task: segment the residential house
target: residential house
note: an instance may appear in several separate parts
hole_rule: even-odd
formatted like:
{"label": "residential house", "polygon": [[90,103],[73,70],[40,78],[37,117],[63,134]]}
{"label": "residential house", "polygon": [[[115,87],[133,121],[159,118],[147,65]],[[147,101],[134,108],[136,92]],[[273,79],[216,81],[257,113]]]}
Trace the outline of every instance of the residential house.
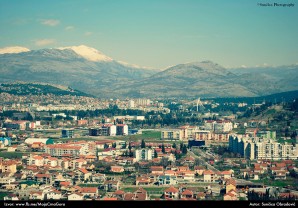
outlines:
{"label": "residential house", "polygon": [[44,165],[44,158],[42,156],[36,155],[30,155],[27,159],[27,165],[31,165],[42,166]]}
{"label": "residential house", "polygon": [[0,173],[0,184],[8,184],[12,183],[16,181],[15,177],[13,177],[13,173],[5,172],[4,173]]}
{"label": "residential house", "polygon": [[6,196],[4,196],[3,200],[6,201],[17,201],[21,199],[16,195],[17,194],[12,193]]}
{"label": "residential house", "polygon": [[44,200],[44,195],[42,191],[33,191],[29,193],[29,200]]}
{"label": "residential house", "polygon": [[195,166],[194,168],[195,172],[199,175],[203,175],[203,172],[206,170],[205,167],[201,166]]}
{"label": "residential house", "polygon": [[219,176],[223,178],[224,179],[228,179],[232,177],[233,173],[233,171],[231,170],[227,170],[229,171],[223,171],[219,173]]}
{"label": "residential house", "polygon": [[96,187],[82,187],[81,189],[81,193],[82,193],[84,197],[87,196],[92,198],[98,196],[98,188]]}
{"label": "residential house", "polygon": [[180,196],[181,199],[193,199],[194,197],[194,193],[190,190],[187,189],[183,191]]}
{"label": "residential house", "polygon": [[38,173],[40,174],[36,174],[34,178],[35,178],[35,181],[43,184],[50,184],[52,180],[51,179],[51,175],[49,174],[42,174]]}
{"label": "residential house", "polygon": [[74,180],[77,181],[83,181],[90,180],[92,175],[92,173],[88,171],[84,168],[80,168],[80,169],[74,171],[75,175],[74,176]]}
{"label": "residential house", "polygon": [[157,181],[158,185],[176,185],[178,183],[177,180],[177,176],[161,175],[159,177],[158,175]]}
{"label": "residential house", "polygon": [[132,193],[129,192],[124,194],[124,199],[125,201],[129,200],[140,201],[148,200],[148,195],[146,190],[144,190],[141,186],[139,189]]}
{"label": "residential house", "polygon": [[111,172],[120,173],[124,172],[124,167],[122,166],[111,166]]}
{"label": "residential house", "polygon": [[216,177],[215,173],[211,170],[205,170],[203,173],[204,178],[204,182],[215,182],[216,178]]}
{"label": "residential house", "polygon": [[150,185],[151,183],[151,181],[149,177],[147,176],[140,176],[142,177],[137,177],[136,180],[136,186],[145,185]]}
{"label": "residential house", "polygon": [[45,195],[45,196],[47,200],[60,200],[62,198],[62,194],[61,191],[59,191],[55,189],[54,189],[50,191]]}
{"label": "residential house", "polygon": [[56,167],[58,164],[58,159],[53,157],[47,157],[46,159],[45,157],[45,161],[44,159],[45,164],[50,166],[51,167]]}
{"label": "residential house", "polygon": [[119,200],[123,200],[124,198],[125,192],[122,190],[117,190],[113,193],[113,197],[117,198]]}
{"label": "residential house", "polygon": [[120,185],[119,181],[115,181],[109,180],[107,181],[105,181],[104,184],[104,189],[107,191],[112,192],[110,191],[115,191],[119,189],[119,185]]}
{"label": "residential house", "polygon": [[234,179],[230,178],[226,180],[226,185],[225,183],[226,189],[226,193],[230,192],[232,190],[236,190],[234,191],[238,190],[236,188],[236,181]]}
{"label": "residential house", "polygon": [[70,201],[79,201],[80,199],[80,201],[84,199],[83,196],[83,194],[79,193],[73,193],[69,195],[68,195],[67,199]]}
{"label": "residential house", "polygon": [[13,160],[2,160],[0,163],[0,169],[2,172],[2,173],[6,172],[15,173],[17,172],[16,166],[17,168],[17,162]]}
{"label": "residential house", "polygon": [[164,170],[163,166],[152,166],[150,167],[151,173],[156,174],[163,174]]}
{"label": "residential house", "polygon": [[167,199],[179,199],[179,190],[173,186],[170,186],[170,187],[164,190],[164,198]]}
{"label": "residential house", "polygon": [[231,190],[225,194],[223,199],[225,200],[223,201],[228,201],[226,200],[230,201],[232,200],[233,201],[238,200],[238,195],[236,191],[235,190]]}
{"label": "residential house", "polygon": [[96,174],[92,174],[91,178],[93,182],[104,182],[106,178],[105,174],[97,173]]}
{"label": "residential house", "polygon": [[285,170],[275,170],[274,172],[273,170],[273,175],[275,180],[286,180],[286,175],[287,171]]}
{"label": "residential house", "polygon": [[203,192],[199,192],[196,196],[197,199],[200,200],[205,200],[206,198],[206,194]]}

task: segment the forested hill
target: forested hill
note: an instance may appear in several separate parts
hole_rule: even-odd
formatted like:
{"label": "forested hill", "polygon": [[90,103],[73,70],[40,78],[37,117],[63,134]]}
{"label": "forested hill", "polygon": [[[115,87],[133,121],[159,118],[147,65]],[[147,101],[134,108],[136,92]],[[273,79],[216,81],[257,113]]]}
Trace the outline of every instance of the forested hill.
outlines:
{"label": "forested hill", "polygon": [[63,95],[84,96],[91,97],[91,96],[83,92],[64,86],[47,84],[37,83],[4,83],[0,84],[0,93],[8,93],[14,95],[46,95],[50,94],[54,95],[58,95],[62,96]]}

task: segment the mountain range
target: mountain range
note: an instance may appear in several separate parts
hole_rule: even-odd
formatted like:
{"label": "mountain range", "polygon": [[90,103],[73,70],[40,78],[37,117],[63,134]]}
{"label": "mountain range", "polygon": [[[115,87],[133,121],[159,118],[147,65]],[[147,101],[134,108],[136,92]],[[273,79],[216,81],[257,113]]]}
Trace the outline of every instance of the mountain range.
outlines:
{"label": "mountain range", "polygon": [[271,67],[239,68],[227,69],[211,61],[195,62],[176,65],[163,70],[145,68],[114,60],[93,48],[82,45],[80,46],[74,46],[49,49],[31,50],[21,47],[8,47],[0,50],[0,83],[20,81],[29,82],[39,82],[69,86],[74,89],[78,89],[82,91],[98,97],[110,98],[141,97],[162,98],[181,97],[201,97],[205,98],[216,97],[247,97],[260,96],[287,91],[298,90],[297,79],[298,65]]}

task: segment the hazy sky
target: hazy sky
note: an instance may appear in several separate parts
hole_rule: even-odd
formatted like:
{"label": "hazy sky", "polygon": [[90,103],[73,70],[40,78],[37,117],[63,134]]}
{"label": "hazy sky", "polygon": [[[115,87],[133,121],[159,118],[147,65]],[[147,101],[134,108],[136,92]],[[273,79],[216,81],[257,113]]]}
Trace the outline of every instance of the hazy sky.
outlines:
{"label": "hazy sky", "polygon": [[257,3],[266,3],[275,1],[235,0],[236,1],[222,0],[41,0],[0,0],[0,48],[10,46],[22,46],[32,49],[48,48],[83,44],[95,48],[114,59],[144,66],[159,68],[164,68],[168,66],[192,61],[211,60],[227,67],[242,66],[240,65],[252,66],[264,64],[277,65],[298,63],[298,2],[293,0],[279,0],[274,2],[283,3],[295,3],[295,7],[266,7],[258,6]]}

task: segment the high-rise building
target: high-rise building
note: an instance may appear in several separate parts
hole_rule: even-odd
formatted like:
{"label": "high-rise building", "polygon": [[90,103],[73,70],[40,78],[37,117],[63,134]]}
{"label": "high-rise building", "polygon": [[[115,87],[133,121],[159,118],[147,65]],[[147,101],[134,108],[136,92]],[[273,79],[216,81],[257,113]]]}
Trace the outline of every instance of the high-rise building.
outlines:
{"label": "high-rise building", "polygon": [[149,100],[151,99],[144,99],[138,98],[140,99],[135,99],[135,104],[139,106],[149,106],[151,101]]}
{"label": "high-rise building", "polygon": [[128,135],[128,126],[125,124],[117,124],[116,127],[116,135]]}
{"label": "high-rise building", "polygon": [[290,144],[281,144],[271,139],[259,138],[247,137],[249,138],[239,138],[236,136],[230,136],[229,141],[229,149],[231,152],[238,153],[243,157],[250,159],[269,159],[273,160],[286,159],[298,159],[298,152],[297,147],[294,146]]}
{"label": "high-rise building", "polygon": [[153,157],[154,159],[154,150],[149,148],[143,148],[141,149],[136,149],[135,151],[135,155],[136,161],[147,160],[152,160]]}
{"label": "high-rise building", "polygon": [[134,100],[129,100],[128,103],[128,107],[131,108],[135,108],[135,104]]}

